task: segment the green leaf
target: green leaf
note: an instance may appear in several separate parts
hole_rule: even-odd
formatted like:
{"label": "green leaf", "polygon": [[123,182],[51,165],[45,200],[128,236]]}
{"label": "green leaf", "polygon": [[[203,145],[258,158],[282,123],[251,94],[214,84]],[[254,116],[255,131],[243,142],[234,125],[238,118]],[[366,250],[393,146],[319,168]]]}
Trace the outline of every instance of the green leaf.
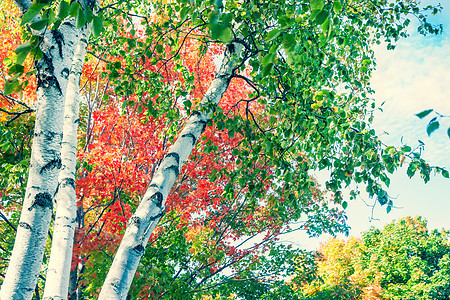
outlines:
{"label": "green leaf", "polygon": [[76,24],[76,28],[80,28],[84,26],[86,23],[86,17],[82,9],[80,9],[77,11]]}
{"label": "green leaf", "polygon": [[229,27],[225,27],[227,28],[222,29],[219,34],[218,39],[222,42],[227,43],[231,42],[233,38],[233,34],[231,28]]}
{"label": "green leaf", "polygon": [[386,208],[387,213],[389,214],[392,209],[393,205],[392,199],[391,201],[390,199]]}
{"label": "green leaf", "polygon": [[18,64],[23,64],[23,63],[25,60],[29,52],[28,51],[26,52],[20,52],[17,56],[15,62]]}
{"label": "green leaf", "polygon": [[403,153],[406,153],[411,151],[413,149],[409,146],[406,145],[401,148],[401,149]]}
{"label": "green leaf", "polygon": [[269,50],[269,53],[275,53],[278,49],[279,45],[277,44],[275,44],[271,46]]}
{"label": "green leaf", "polygon": [[380,180],[385,183],[385,184],[388,188],[390,185],[390,180],[385,173],[381,173],[380,176]]}
{"label": "green leaf", "polygon": [[433,109],[430,109],[423,111],[415,115],[418,117],[422,119],[423,118],[433,111]]}
{"label": "green leaf", "polygon": [[92,33],[95,38],[99,37],[103,28],[103,17],[101,16],[94,16],[93,19],[92,29]]}
{"label": "green leaf", "polygon": [[71,8],[69,4],[65,1],[61,1],[61,2],[58,9],[58,15],[59,19],[63,20],[69,15],[70,9]]}
{"label": "green leaf", "polygon": [[33,3],[23,15],[22,18],[20,26],[21,24],[21,26],[26,24],[34,19],[40,12],[45,5],[46,4],[38,3]]}
{"label": "green leaf", "polygon": [[445,178],[449,178],[450,176],[449,171],[443,169],[442,172],[442,176]]}
{"label": "green leaf", "polygon": [[20,45],[16,48],[15,52],[18,54],[22,52],[28,52],[32,49],[32,45],[31,45],[30,41],[28,41]]}
{"label": "green leaf", "polygon": [[427,127],[426,131],[427,131],[428,136],[430,136],[432,132],[439,128],[440,125],[439,122],[435,121],[431,122],[430,122]]}
{"label": "green leaf", "polygon": [[2,151],[6,151],[10,148],[11,144],[10,141],[6,141],[1,145],[0,146],[0,147]]}
{"label": "green leaf", "polygon": [[75,1],[71,3],[69,11],[69,16],[72,17],[76,17],[78,15],[78,11],[82,9],[79,3]]}
{"label": "green leaf", "polygon": [[311,10],[322,10],[324,6],[324,1],[322,0],[311,0]]}
{"label": "green leaf", "polygon": [[87,23],[91,23],[93,19],[94,16],[92,11],[90,7],[86,7],[83,11],[85,15],[87,22]]}
{"label": "green leaf", "polygon": [[347,201],[343,201],[342,204],[343,209],[346,209],[348,206],[348,202]]}
{"label": "green leaf", "polygon": [[212,22],[211,21],[208,25],[209,28],[211,33],[211,39],[216,40],[217,38],[218,40],[220,35],[223,28],[223,27],[216,23]]}
{"label": "green leaf", "polygon": [[47,25],[49,20],[47,19],[44,19],[36,21],[31,24],[30,25],[31,28],[35,30],[40,30],[44,29]]}
{"label": "green leaf", "polygon": [[283,40],[283,47],[285,50],[289,50],[294,47],[295,47],[296,43],[296,40],[294,35],[292,34],[285,34]]}
{"label": "green leaf", "polygon": [[155,48],[157,53],[162,53],[164,49],[162,45],[161,44],[157,44]]}
{"label": "green leaf", "polygon": [[223,6],[223,1],[221,0],[214,0],[212,1],[215,8],[217,9],[221,9],[225,6]]}
{"label": "green leaf", "polygon": [[334,1],[333,5],[333,9],[336,14],[340,12],[342,9],[342,4],[338,1]]}
{"label": "green leaf", "polygon": [[9,68],[8,73],[9,75],[16,74],[22,74],[24,71],[24,66],[23,66],[20,64],[15,64]]}
{"label": "green leaf", "polygon": [[46,18],[48,19],[48,25],[54,24],[57,20],[59,20],[56,16],[56,14],[54,10],[49,8],[48,9],[44,11],[45,17]]}
{"label": "green leaf", "polygon": [[322,23],[321,28],[324,32],[325,35],[327,35],[330,25],[330,19],[328,18]]}
{"label": "green leaf", "polygon": [[190,12],[190,7],[188,6],[186,6],[182,8],[180,12],[180,17],[183,22],[187,17],[188,15],[189,10]]}
{"label": "green leaf", "polygon": [[450,139],[450,126],[447,131],[447,135],[449,136]]}
{"label": "green leaf", "polygon": [[328,12],[324,10],[323,10],[321,11],[317,14],[317,15],[315,19],[315,23],[319,25],[323,24],[327,19],[328,17]]}
{"label": "green leaf", "polygon": [[387,192],[383,190],[379,190],[377,193],[377,200],[379,203],[379,204],[383,206],[384,205],[388,202],[388,196]]}
{"label": "green leaf", "polygon": [[264,76],[268,76],[270,73],[272,69],[273,65],[274,64],[270,63],[264,67],[262,71],[262,75]]}
{"label": "green leaf", "polygon": [[263,65],[264,66],[268,65],[269,63],[273,63],[273,62],[275,58],[275,53],[270,53],[266,54],[262,59],[261,62]]}
{"label": "green leaf", "polygon": [[268,33],[266,37],[266,41],[271,41],[275,39],[281,34],[281,30],[277,29],[274,29],[272,30]]}
{"label": "green leaf", "polygon": [[16,80],[8,80],[5,82],[4,89],[4,94],[7,95],[12,94],[10,93],[18,92],[20,89],[20,83],[18,79],[14,79]]}
{"label": "green leaf", "polygon": [[32,2],[43,4],[49,4],[53,1],[51,0],[36,0]]}

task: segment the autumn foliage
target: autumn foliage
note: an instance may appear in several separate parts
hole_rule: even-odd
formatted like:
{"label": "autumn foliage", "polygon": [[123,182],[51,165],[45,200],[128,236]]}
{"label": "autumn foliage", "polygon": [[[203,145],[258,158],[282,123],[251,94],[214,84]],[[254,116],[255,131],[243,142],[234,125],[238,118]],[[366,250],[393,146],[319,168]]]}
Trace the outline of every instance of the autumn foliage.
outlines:
{"label": "autumn foliage", "polygon": [[365,300],[384,299],[447,299],[450,294],[448,279],[450,275],[448,265],[448,258],[450,246],[447,235],[448,231],[429,231],[425,220],[419,217],[406,217],[388,224],[381,230],[373,228],[363,234],[361,238],[351,238],[347,240],[331,239],[318,249],[319,256],[316,261],[318,278],[297,288],[305,299],[361,299]]}
{"label": "autumn foliage", "polygon": [[[374,66],[366,31],[396,39],[404,27],[393,30],[375,16],[360,17],[366,6],[377,11],[372,2],[347,10],[342,20],[343,3],[318,1],[300,6],[294,11],[286,2],[266,3],[265,11],[260,11],[254,3],[213,1],[205,4],[157,1],[153,3],[114,3],[96,11],[78,7],[50,24],[45,22],[43,30],[59,26],[69,15],[79,28],[91,24],[87,17],[106,23],[103,27],[95,23],[81,80],[81,107],[76,172],[77,220],[69,292],[71,300],[81,295],[90,298],[97,297],[129,220],[149,186],[152,177],[190,117],[205,112],[210,113],[200,127],[202,135],[193,138],[195,147],[188,161],[171,170],[177,179],[166,202],[164,215],[151,235],[129,295],[141,299],[204,299],[245,297],[251,299],[290,299],[304,287],[307,297],[319,293],[329,298],[356,297],[367,290],[367,295],[379,295],[384,285],[377,272],[366,274],[350,254],[362,244],[357,239],[347,244],[336,240],[321,250],[323,259],[316,264],[324,285],[315,280],[310,254],[278,243],[281,234],[302,229],[311,235],[348,231],[341,189],[353,182],[367,183],[367,191],[383,205],[393,206],[381,185],[399,164],[400,155],[413,151],[391,147],[385,150],[365,120],[369,114],[370,74]],[[9,132],[8,143],[2,144],[2,158],[9,158],[2,170],[25,174],[33,124],[34,79],[26,63],[20,79],[24,91],[1,96],[1,102],[9,107],[1,112],[2,131]],[[2,206],[12,223],[2,223],[7,229],[5,260],[9,255],[26,177],[12,177],[2,181]],[[215,76],[224,49],[232,58],[224,85],[226,92],[218,105],[201,100]],[[2,36],[8,39],[1,56],[16,56],[12,51],[21,41],[22,33],[17,30],[17,11],[10,10],[11,2],[2,3],[11,15],[2,26]],[[324,190],[311,175],[311,170],[331,170],[330,178]],[[231,50],[240,43],[245,44],[241,54]],[[6,75],[9,60],[3,59],[2,72]],[[365,281],[369,275],[376,278],[374,287]],[[17,118],[17,132],[8,126]],[[282,30],[267,24],[279,22]],[[137,249],[142,253],[146,240]],[[354,51],[349,55],[350,40]],[[234,19],[241,24],[234,29]],[[39,296],[40,280],[35,293]],[[15,97],[13,106],[8,97]],[[46,265],[48,248],[43,259]],[[144,16],[135,15],[141,9]],[[49,15],[53,7],[46,7]]]}
{"label": "autumn foliage", "polygon": [[[85,66],[82,92],[87,100],[82,107],[84,118],[80,140],[79,165],[76,181],[80,220],[76,234],[72,270],[79,273],[78,286],[84,286],[84,292],[94,295],[99,291],[109,264],[126,226],[126,222],[139,202],[139,198],[145,191],[154,171],[175,138],[174,133],[182,126],[190,111],[202,97],[214,76],[216,56],[221,52],[222,45],[210,47],[205,54],[201,54],[200,43],[195,39],[187,38],[179,51],[182,67],[162,61],[153,64],[148,59],[144,65],[134,66],[131,80],[141,80],[148,70],[159,73],[166,84],[176,83],[185,86],[193,82],[189,95],[168,96],[164,101],[171,102],[177,113],[178,123],[171,121],[171,116],[155,114],[150,105],[157,105],[158,96],[146,93],[125,94],[99,74],[108,74],[108,68],[93,57]],[[220,130],[213,123],[206,129],[200,142],[179,174],[179,179],[166,203],[166,215],[150,239],[150,244],[143,263],[156,265],[157,272],[149,279],[140,275],[146,269],[138,270],[136,281],[140,297],[148,298],[187,291],[195,293],[189,282],[201,280],[207,282],[226,268],[242,278],[250,276],[242,274],[243,270],[257,269],[259,257],[268,251],[279,234],[289,230],[288,222],[298,211],[283,205],[282,219],[274,207],[277,200],[272,196],[255,201],[245,196],[249,186],[239,187],[233,181],[233,173],[240,165],[232,151],[242,148],[242,135],[238,133],[231,135],[224,129]],[[241,79],[233,80],[218,108],[230,117],[246,113],[249,86]],[[260,163],[248,170],[256,175],[249,185],[260,190],[261,195],[266,194],[273,182],[266,179],[273,169],[261,158]],[[316,188],[303,196],[312,208],[315,201],[326,215],[327,201],[323,199],[324,194]],[[329,222],[339,224],[343,220],[340,212],[333,210],[328,215]],[[264,106],[252,102],[252,110],[257,118],[264,120],[257,113],[263,111]],[[129,63],[112,54],[108,59],[118,62],[128,71]],[[232,197],[224,197],[225,189],[236,189]],[[193,77],[187,79],[180,71],[184,67]],[[313,219],[304,228],[319,226]],[[124,107],[124,101],[135,104]],[[191,105],[182,104],[190,99]],[[167,260],[172,261],[171,266],[167,266]],[[243,72],[248,75],[249,67]],[[161,253],[161,247],[167,250]]]}

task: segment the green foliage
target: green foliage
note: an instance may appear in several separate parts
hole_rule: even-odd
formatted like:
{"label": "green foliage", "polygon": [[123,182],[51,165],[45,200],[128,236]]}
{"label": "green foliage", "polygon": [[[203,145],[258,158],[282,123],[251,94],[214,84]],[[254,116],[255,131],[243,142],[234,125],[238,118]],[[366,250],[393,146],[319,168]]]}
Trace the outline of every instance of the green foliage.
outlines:
{"label": "green foliage", "polygon": [[[237,165],[207,175],[211,181],[222,177],[231,178],[221,197],[232,200],[239,190],[248,201],[245,212],[250,216],[262,203],[270,205],[272,222],[276,225],[306,219],[305,228],[310,235],[347,230],[342,213],[330,208],[329,203],[340,204],[345,209],[349,202],[343,201],[341,191],[352,183],[365,184],[367,192],[389,211],[393,204],[383,186],[389,186],[388,174],[392,173],[408,158],[408,175],[413,176],[418,170],[426,182],[432,169],[420,156],[420,150],[404,145],[400,147],[384,147],[371,127],[372,113],[375,108],[369,81],[375,66],[372,45],[385,40],[392,50],[400,37],[405,37],[409,20],[404,15],[415,15],[420,19],[422,32],[435,33],[440,31],[426,21],[426,12],[441,8],[430,7],[421,12],[414,1],[331,1],[315,0],[292,3],[288,1],[194,1],[181,0],[174,2],[123,1],[103,3],[104,7],[83,7],[76,1],[62,2],[37,1],[22,17],[22,24],[27,27],[26,42],[16,49],[16,55],[9,65],[9,78],[5,86],[5,94],[19,92],[23,86],[18,79],[24,73],[23,62],[30,53],[34,59],[42,59],[41,42],[45,32],[57,30],[63,21],[72,18],[78,29],[92,22],[92,51],[108,63],[103,75],[111,89],[108,94],[121,101],[123,110],[134,109],[156,118],[164,117],[164,141],[170,144],[184,125],[180,119],[197,111],[215,112],[209,125],[231,137],[242,136],[242,143],[231,153]],[[133,297],[192,299],[208,296],[221,298],[233,295],[248,299],[302,299],[286,280],[287,275],[295,274],[292,284],[300,285],[315,279],[312,255],[269,242],[265,251],[229,256],[210,237],[219,234],[210,228],[192,239],[188,239],[186,226],[175,213],[166,216],[159,232],[154,235],[139,268],[131,293]],[[248,98],[237,102],[231,107],[197,106],[198,101],[190,94],[200,82],[195,82],[194,70],[183,65],[181,49],[188,38],[197,39],[202,46],[201,55],[211,48],[210,44],[226,44],[231,53],[234,46],[230,42],[243,44],[243,52],[235,54],[240,63],[233,80],[240,80],[248,87]],[[111,263],[116,235],[112,237],[108,249],[97,249],[88,255],[83,276],[87,282],[83,293],[95,298]],[[340,275],[341,286],[326,282],[311,299],[341,299],[356,297],[361,289],[346,280],[351,269]],[[233,219],[226,225],[245,236],[256,236],[268,223],[261,222],[260,228],[246,228],[244,223]],[[316,181],[310,176],[311,170],[326,170],[332,174],[324,192],[318,191]],[[447,273],[435,271],[436,277],[428,293],[435,295],[446,290]],[[409,282],[409,273],[399,274],[387,269],[393,277],[379,283],[383,285],[396,280]],[[205,142],[204,153],[217,152],[219,146]],[[7,155],[12,155],[9,140],[0,145]],[[429,135],[440,126],[435,119],[428,127]],[[436,263],[443,271],[448,265],[448,257]],[[219,273],[227,267],[233,270],[229,277]],[[12,162],[1,166],[5,172],[12,169]],[[14,178],[1,181],[3,186],[9,186]],[[434,168],[447,177],[449,172],[441,168]],[[410,265],[400,262],[396,266],[403,268]],[[88,171],[90,165],[84,162],[82,166]],[[430,112],[417,115],[423,119]],[[333,202],[324,201],[329,194]],[[352,190],[353,199],[358,192]],[[399,292],[393,288],[392,295]]]}
{"label": "green foliage", "polygon": [[[450,295],[450,291],[448,281],[450,274],[447,264],[450,253],[450,245],[448,239],[448,232],[434,230],[429,232],[426,226],[426,221],[419,218],[405,218],[387,225],[382,231],[373,229],[363,235],[363,239],[366,250],[362,252],[364,258],[362,262],[364,268],[374,268],[383,274],[380,283],[383,290],[382,295],[389,299],[447,299]],[[446,282],[441,280],[446,277]]]}
{"label": "green foliage", "polygon": [[7,210],[17,208],[17,204],[24,195],[28,171],[29,159],[31,151],[30,145],[34,122],[34,116],[25,115],[26,117],[19,118],[7,125],[0,122],[0,174],[3,174],[0,178],[0,194],[1,198],[0,207]]}
{"label": "green foliage", "polygon": [[59,4],[58,9],[56,9],[57,2],[51,1],[35,1],[22,16],[20,25],[25,27],[25,34],[26,42],[17,47],[15,59],[11,61],[8,73],[11,77],[5,82],[4,93],[6,95],[22,91],[29,81],[27,80],[19,82],[19,78],[23,75],[29,76],[33,71],[24,74],[24,69],[23,64],[28,55],[31,54],[32,59],[37,61],[43,57],[42,51],[40,49],[45,34],[49,31],[55,32],[64,21],[68,18],[75,18],[76,28],[80,28],[93,21],[92,28],[92,33],[94,37],[98,37],[101,33],[103,29],[103,16],[98,7],[82,7],[78,1],[72,1],[70,5],[66,1],[62,0]]}
{"label": "green foliage", "polygon": [[318,261],[318,275],[321,279],[307,284],[302,287],[306,299],[361,299],[365,299],[370,295],[387,299],[448,299],[450,295],[450,271],[449,266],[450,244],[448,238],[448,231],[428,231],[426,221],[419,217],[413,218],[407,217],[388,224],[381,230],[373,228],[363,234],[361,241],[351,239],[347,242],[336,240],[331,240],[318,251],[322,254],[322,259]]}

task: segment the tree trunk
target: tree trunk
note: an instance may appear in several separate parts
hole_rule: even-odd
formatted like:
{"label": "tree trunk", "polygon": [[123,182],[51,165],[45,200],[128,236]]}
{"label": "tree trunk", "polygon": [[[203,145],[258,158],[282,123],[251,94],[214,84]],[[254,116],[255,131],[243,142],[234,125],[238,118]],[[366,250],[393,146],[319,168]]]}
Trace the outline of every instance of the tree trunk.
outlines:
{"label": "tree trunk", "polygon": [[152,178],[150,185],[134,215],[130,219],[127,224],[127,229],[117,252],[102,289],[99,299],[126,299],[128,291],[149,238],[164,213],[165,202],[170,191],[178,177],[181,168],[191,153],[194,147],[204,130],[212,112],[218,104],[228,87],[233,76],[242,47],[242,44],[231,44],[227,46],[221,66],[215,77],[201,101],[199,109],[192,113],[176,141],[171,147]]}
{"label": "tree trunk", "polygon": [[[0,295],[0,299],[31,299],[36,285],[42,262],[53,206],[54,197],[58,181],[58,172],[61,167],[60,149],[62,137],[64,98],[71,63],[74,51],[74,47],[78,41],[79,37],[73,21],[66,21],[56,30],[43,30],[43,37],[40,47],[44,56],[35,64],[37,81],[37,102],[36,117],[28,181],[14,247]],[[26,11],[32,2],[26,1],[15,1],[23,13]]]}
{"label": "tree trunk", "polygon": [[77,212],[75,185],[76,157],[77,151],[77,134],[79,119],[79,82],[83,67],[86,50],[90,32],[90,25],[89,23],[82,33],[73,58],[66,95],[62,146],[61,147],[61,155],[62,167],[59,174],[58,190],[55,199],[57,205],[55,223],[53,231],[53,239],[44,292],[44,299],[67,299],[73,248],[74,233],[76,224]]}

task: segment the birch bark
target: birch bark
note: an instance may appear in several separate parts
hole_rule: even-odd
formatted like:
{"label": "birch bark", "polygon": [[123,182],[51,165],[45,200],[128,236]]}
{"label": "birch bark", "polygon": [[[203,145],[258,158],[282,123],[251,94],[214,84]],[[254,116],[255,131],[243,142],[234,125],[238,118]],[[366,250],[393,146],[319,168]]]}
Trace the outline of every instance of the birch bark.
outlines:
{"label": "birch bark", "polygon": [[232,44],[227,46],[220,68],[200,103],[200,108],[191,115],[176,141],[170,148],[156,171],[144,196],[134,215],[130,219],[127,224],[127,228],[101,291],[99,299],[126,299],[128,291],[147,243],[152,232],[157,225],[164,213],[165,202],[170,191],[178,177],[180,169],[188,158],[204,130],[212,112],[217,105],[227,89],[232,78],[242,48],[242,44]]}
{"label": "birch bark", "polygon": [[[64,101],[64,96],[67,85],[68,77],[75,46],[79,37],[73,21],[66,21],[56,30],[44,30],[42,34],[41,49],[44,57],[35,64],[37,72],[37,100],[36,117],[28,181],[21,215],[12,254],[7,271],[0,293],[0,299],[31,299],[38,279],[46,243],[53,207],[54,197],[57,185],[58,172],[61,166],[60,149],[61,145]],[[23,14],[31,5],[31,1],[15,1]]]}
{"label": "birch bark", "polygon": [[57,206],[55,222],[53,232],[53,239],[44,292],[44,299],[67,299],[71,265],[74,235],[77,213],[75,186],[76,156],[77,152],[77,134],[79,119],[79,82],[83,67],[86,50],[90,33],[90,23],[87,28],[83,29],[81,35],[80,40],[75,51],[69,76],[65,102],[63,133],[63,137],[61,149],[61,159],[62,167],[59,173],[58,186],[57,193],[55,197],[55,201]]}

